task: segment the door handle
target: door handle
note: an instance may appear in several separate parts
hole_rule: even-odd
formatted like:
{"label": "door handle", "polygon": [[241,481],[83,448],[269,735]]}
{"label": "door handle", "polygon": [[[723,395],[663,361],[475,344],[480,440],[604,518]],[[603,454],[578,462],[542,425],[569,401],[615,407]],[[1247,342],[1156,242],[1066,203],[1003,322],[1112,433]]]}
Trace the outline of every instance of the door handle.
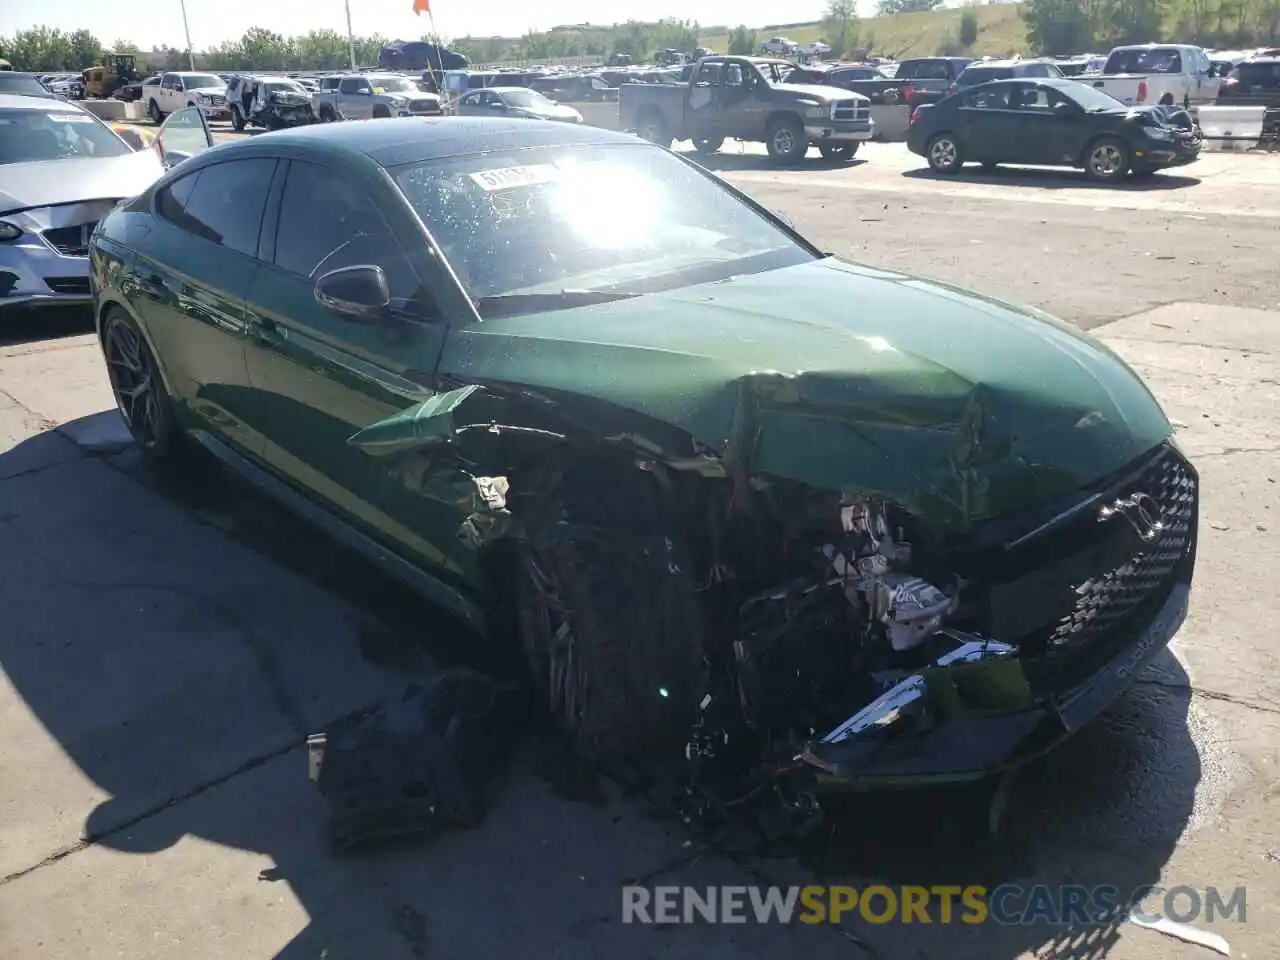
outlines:
{"label": "door handle", "polygon": [[279,326],[275,321],[261,317],[250,317],[250,324],[251,336],[260,343],[267,346],[277,346],[287,341],[287,331]]}

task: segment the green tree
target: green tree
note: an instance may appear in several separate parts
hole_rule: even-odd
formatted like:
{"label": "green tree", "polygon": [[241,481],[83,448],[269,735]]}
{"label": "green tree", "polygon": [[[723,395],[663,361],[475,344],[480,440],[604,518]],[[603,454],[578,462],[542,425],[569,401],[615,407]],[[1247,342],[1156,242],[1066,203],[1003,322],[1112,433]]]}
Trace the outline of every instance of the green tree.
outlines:
{"label": "green tree", "polygon": [[844,56],[857,44],[859,29],[856,0],[829,0],[824,15],[822,27],[826,41],[831,47],[833,56],[838,57]]}
{"label": "green tree", "polygon": [[739,25],[730,32],[727,52],[732,55],[751,55],[756,53],[758,47],[757,32],[749,29],[744,25]]}
{"label": "green tree", "polygon": [[1089,20],[1086,5],[1078,0],[1029,0],[1020,11],[1027,27],[1027,41],[1036,53],[1052,55],[1062,55],[1089,50],[1093,45],[1095,34]]}
{"label": "green tree", "polygon": [[979,32],[979,24],[976,14],[971,9],[965,9],[961,15],[958,26],[958,39],[961,46],[966,50],[974,45],[977,40]]}
{"label": "green tree", "polygon": [[940,6],[944,0],[879,0],[877,8],[880,15],[891,15],[932,10]]}

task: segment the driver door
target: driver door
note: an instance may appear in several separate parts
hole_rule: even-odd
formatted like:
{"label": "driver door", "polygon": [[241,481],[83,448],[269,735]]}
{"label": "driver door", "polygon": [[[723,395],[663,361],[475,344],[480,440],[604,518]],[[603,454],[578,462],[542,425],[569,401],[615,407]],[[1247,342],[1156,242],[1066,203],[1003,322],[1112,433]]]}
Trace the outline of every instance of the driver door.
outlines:
{"label": "driver door", "polygon": [[720,101],[721,135],[751,140],[763,138],[765,130],[764,100],[756,96],[758,76],[743,63],[729,62],[722,71]]}
{"label": "driver door", "polygon": [[213,135],[203,114],[197,107],[187,107],[171,114],[165,120],[158,131],[155,143],[166,168],[172,167],[209,149],[214,145]]}
{"label": "driver door", "polygon": [[340,81],[338,97],[339,111],[348,119],[371,119],[373,114],[373,89],[368,80],[360,77],[345,77]]}
{"label": "driver door", "polygon": [[724,61],[708,61],[704,60],[695,67],[687,102],[687,132],[692,139],[710,138],[723,135],[720,115],[721,105],[721,77]]}

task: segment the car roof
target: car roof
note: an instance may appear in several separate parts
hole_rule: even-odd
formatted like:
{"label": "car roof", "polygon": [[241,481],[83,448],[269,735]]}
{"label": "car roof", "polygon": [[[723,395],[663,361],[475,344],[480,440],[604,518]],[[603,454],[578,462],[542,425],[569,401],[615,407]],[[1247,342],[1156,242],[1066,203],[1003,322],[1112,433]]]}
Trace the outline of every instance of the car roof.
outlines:
{"label": "car roof", "polygon": [[48,111],[52,109],[64,112],[75,112],[88,114],[87,110],[73,103],[51,95],[0,93],[0,109],[26,109]]}
{"label": "car roof", "polygon": [[362,121],[338,124],[318,124],[286,129],[222,145],[217,150],[224,157],[241,150],[258,154],[265,145],[311,149],[331,155],[361,154],[386,167],[408,163],[481,153],[490,150],[582,144],[607,144],[634,145],[641,143],[633,136],[592,126],[507,118],[459,117],[424,118],[413,117]]}

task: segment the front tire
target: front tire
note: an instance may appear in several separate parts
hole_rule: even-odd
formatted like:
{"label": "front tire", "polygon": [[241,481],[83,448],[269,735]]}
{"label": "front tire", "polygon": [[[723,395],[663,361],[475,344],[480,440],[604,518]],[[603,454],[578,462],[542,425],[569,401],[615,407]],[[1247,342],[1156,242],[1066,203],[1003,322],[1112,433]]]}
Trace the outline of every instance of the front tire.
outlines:
{"label": "front tire", "polygon": [[153,98],[148,105],[148,114],[152,123],[158,125],[163,122],[164,116],[160,110],[156,101]]}
{"label": "front tire", "polygon": [[108,311],[102,330],[102,346],[114,397],[131,435],[149,458],[157,461],[166,460],[172,455],[178,432],[172,403],[159,371],[159,366],[140,328],[122,308],[114,307]]}
{"label": "front tire", "polygon": [[708,155],[713,155],[719,151],[723,145],[725,137],[721,136],[713,137],[695,138],[693,142],[696,150],[701,154]]}
{"label": "front tire", "polygon": [[938,173],[949,175],[958,172],[963,165],[963,152],[959,141],[952,133],[939,133],[929,140],[926,150],[926,157],[931,169]]}
{"label": "front tire", "polygon": [[809,144],[803,125],[797,117],[781,117],[771,122],[767,135],[766,145],[769,156],[778,162],[785,164],[797,164],[806,156]]}
{"label": "front tire", "polygon": [[231,112],[233,129],[237,132],[241,132],[245,129],[246,123],[245,119],[239,108],[233,107]]}
{"label": "front tire", "polygon": [[542,502],[544,511],[529,524],[527,537],[519,541],[516,602],[521,641],[537,688],[555,723],[566,733],[581,756],[591,760],[643,759],[664,766],[681,762],[693,722],[702,674],[701,616],[692,568],[675,522],[656,483],[647,475],[629,468],[617,473],[594,464],[573,467]]}
{"label": "front tire", "polygon": [[372,114],[373,118],[379,119],[386,118],[390,118],[391,114],[388,107],[381,105],[377,105],[374,109]]}
{"label": "front tire", "polygon": [[1128,173],[1131,163],[1130,151],[1127,144],[1117,137],[1104,136],[1093,142],[1087,149],[1085,155],[1085,172],[1090,179],[1100,183],[1111,184],[1121,182]]}

